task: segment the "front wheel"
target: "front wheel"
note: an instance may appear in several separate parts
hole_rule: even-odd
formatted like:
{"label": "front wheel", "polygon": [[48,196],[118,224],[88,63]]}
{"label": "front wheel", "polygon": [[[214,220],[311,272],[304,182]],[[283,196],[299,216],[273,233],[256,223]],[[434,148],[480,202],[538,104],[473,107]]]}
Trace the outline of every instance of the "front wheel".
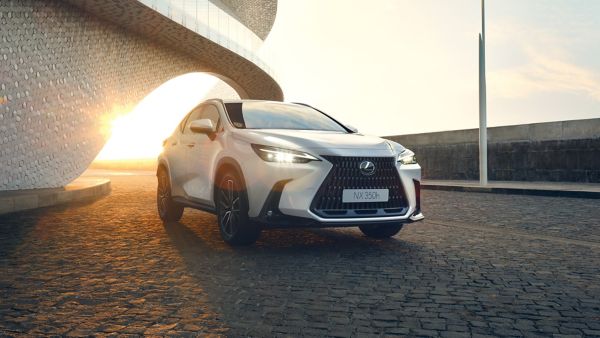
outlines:
{"label": "front wheel", "polygon": [[260,229],[255,223],[250,221],[248,217],[248,213],[249,205],[244,183],[237,173],[233,171],[228,171],[222,175],[218,181],[218,185],[215,190],[216,193],[215,200],[218,222],[222,239],[229,244],[234,245],[248,245],[254,243],[258,238],[260,234]]}
{"label": "front wheel", "polygon": [[379,239],[392,237],[398,233],[402,228],[404,224],[400,223],[398,224],[372,225],[363,225],[359,226],[360,230],[368,237],[375,238],[379,238]]}

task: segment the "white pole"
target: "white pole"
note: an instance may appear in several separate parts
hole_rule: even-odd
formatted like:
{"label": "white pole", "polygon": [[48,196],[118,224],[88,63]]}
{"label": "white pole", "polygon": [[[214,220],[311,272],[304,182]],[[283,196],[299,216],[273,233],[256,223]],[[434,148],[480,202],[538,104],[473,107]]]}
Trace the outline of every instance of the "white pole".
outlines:
{"label": "white pole", "polygon": [[479,104],[480,102],[479,111],[479,160],[480,182],[481,185],[487,185],[488,181],[487,162],[487,120],[486,97],[486,76],[485,72],[486,68],[485,63],[485,13],[484,0],[482,0],[481,3],[482,27],[482,32],[479,37]]}

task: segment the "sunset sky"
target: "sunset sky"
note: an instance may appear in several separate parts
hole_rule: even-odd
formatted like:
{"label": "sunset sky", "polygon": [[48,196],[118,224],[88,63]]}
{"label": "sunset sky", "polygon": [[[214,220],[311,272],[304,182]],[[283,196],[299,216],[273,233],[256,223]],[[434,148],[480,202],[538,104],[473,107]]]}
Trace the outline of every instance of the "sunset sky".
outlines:
{"label": "sunset sky", "polygon": [[[480,0],[377,0],[373,1],[315,0],[280,0],[276,22],[263,48],[272,59],[268,61],[277,72],[287,100],[307,102],[323,109],[369,134],[383,135],[402,134],[478,127],[477,69],[478,65],[477,36],[480,31]],[[492,126],[547,121],[600,117],[600,0],[487,0],[488,122]]]}
{"label": "sunset sky", "polygon": [[[274,69],[287,101],[310,103],[366,134],[379,135],[396,135],[478,127],[478,35],[480,31],[480,0],[376,0],[372,1],[322,0],[279,0],[276,21],[260,52],[266,62]],[[600,0],[487,0],[488,125],[492,126],[600,117]],[[132,112],[114,121],[112,126],[113,136],[100,155],[100,159],[155,157],[160,150],[162,141],[192,107],[206,97],[230,98],[237,95],[222,82],[214,89],[217,80],[203,74],[189,74],[168,82],[151,94]],[[139,130],[139,134],[132,138],[131,130]]]}

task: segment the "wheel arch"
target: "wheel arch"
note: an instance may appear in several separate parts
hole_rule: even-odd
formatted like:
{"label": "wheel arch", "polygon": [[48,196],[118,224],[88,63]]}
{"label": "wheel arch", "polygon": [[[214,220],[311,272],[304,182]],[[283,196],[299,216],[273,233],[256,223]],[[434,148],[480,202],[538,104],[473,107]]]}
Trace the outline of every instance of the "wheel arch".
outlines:
{"label": "wheel arch", "polygon": [[162,168],[166,169],[170,177],[170,168],[167,160],[163,158],[159,158],[157,162],[157,167],[156,172],[157,176],[158,174],[161,169]]}
{"label": "wheel arch", "polygon": [[161,157],[160,157],[157,162],[156,175],[158,178],[158,174],[161,169],[162,169],[166,170],[169,180],[169,184],[172,184],[173,180],[172,174],[170,168],[168,161],[165,158]]}
{"label": "wheel arch", "polygon": [[[227,169],[231,169],[236,171],[239,175],[245,188],[246,183],[245,177],[242,169],[238,161],[231,157],[224,157],[220,159],[215,167],[214,179],[213,183],[213,187],[216,187],[218,181],[220,177]],[[213,201],[214,199],[214,194],[217,189],[213,189]]]}

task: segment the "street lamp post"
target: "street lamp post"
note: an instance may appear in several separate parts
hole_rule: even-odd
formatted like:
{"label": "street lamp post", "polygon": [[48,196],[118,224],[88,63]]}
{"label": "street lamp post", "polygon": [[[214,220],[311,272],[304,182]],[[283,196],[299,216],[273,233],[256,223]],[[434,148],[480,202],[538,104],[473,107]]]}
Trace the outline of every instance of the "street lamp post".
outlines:
{"label": "street lamp post", "polygon": [[486,97],[486,76],[485,72],[486,68],[485,63],[485,13],[484,0],[481,0],[482,31],[479,35],[479,162],[480,184],[485,186],[488,182],[487,167],[487,120]]}

